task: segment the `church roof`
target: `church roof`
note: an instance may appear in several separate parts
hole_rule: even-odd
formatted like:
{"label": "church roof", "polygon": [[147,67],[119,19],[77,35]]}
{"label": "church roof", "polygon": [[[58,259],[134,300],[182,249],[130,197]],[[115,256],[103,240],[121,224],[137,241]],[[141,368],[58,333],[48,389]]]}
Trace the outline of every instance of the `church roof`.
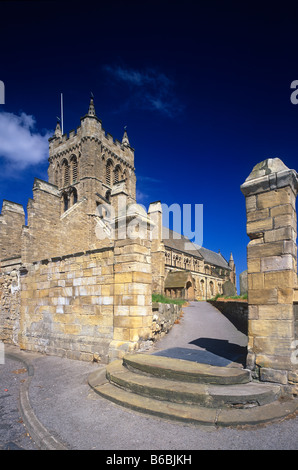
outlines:
{"label": "church roof", "polygon": [[222,255],[221,253],[217,253],[203,247],[198,247],[200,252],[207,263],[221,267],[226,269],[230,269],[228,263]]}
{"label": "church roof", "polygon": [[178,233],[164,227],[163,228],[163,241],[166,247],[198,257],[202,259],[207,263],[213,265],[227,269],[230,269],[228,263],[222,255],[206,248],[200,246],[192,242],[186,237]]}
{"label": "church roof", "polygon": [[164,227],[162,229],[162,236],[164,244],[168,247],[197,257],[202,258],[202,256],[194,244],[190,242],[188,238],[178,233]]}

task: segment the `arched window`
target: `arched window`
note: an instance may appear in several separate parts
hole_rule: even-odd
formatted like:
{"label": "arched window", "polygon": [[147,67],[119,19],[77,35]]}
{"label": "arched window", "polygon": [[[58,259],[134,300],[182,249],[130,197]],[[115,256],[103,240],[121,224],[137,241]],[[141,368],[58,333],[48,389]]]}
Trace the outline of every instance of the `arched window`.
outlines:
{"label": "arched window", "polygon": [[67,160],[64,160],[62,163],[62,169],[63,179],[63,183],[62,181],[63,186],[68,186],[69,184],[69,165]]}
{"label": "arched window", "polygon": [[108,190],[105,195],[105,199],[109,202],[110,202],[111,192],[112,191]]}
{"label": "arched window", "polygon": [[76,183],[78,178],[78,165],[77,158],[74,154],[71,159],[71,164],[72,180],[72,184]]}
{"label": "arched window", "polygon": [[111,185],[111,173],[113,165],[113,162],[110,160],[108,160],[106,166],[106,184]]}
{"label": "arched window", "polygon": [[65,192],[63,195],[63,204],[64,212],[68,210],[69,206],[69,203],[68,196]]}
{"label": "arched window", "polygon": [[71,205],[72,205],[76,204],[78,199],[77,190],[74,188],[72,188],[72,190],[70,194],[71,198]]}
{"label": "arched window", "polygon": [[117,165],[114,171],[114,184],[117,184],[119,182],[121,173],[121,169],[120,165]]}

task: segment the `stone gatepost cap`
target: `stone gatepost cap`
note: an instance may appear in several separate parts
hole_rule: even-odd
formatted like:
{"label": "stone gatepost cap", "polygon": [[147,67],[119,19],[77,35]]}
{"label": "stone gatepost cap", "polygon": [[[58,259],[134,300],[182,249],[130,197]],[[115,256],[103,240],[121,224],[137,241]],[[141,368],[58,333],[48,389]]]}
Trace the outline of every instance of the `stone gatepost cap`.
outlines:
{"label": "stone gatepost cap", "polygon": [[291,186],[296,193],[298,189],[298,176],[295,170],[290,169],[278,158],[269,158],[255,165],[252,171],[241,186],[242,193],[246,196],[280,188],[287,186]]}
{"label": "stone gatepost cap", "polygon": [[148,211],[148,213],[161,212],[162,214],[162,206],[160,201],[158,201],[150,203]]}

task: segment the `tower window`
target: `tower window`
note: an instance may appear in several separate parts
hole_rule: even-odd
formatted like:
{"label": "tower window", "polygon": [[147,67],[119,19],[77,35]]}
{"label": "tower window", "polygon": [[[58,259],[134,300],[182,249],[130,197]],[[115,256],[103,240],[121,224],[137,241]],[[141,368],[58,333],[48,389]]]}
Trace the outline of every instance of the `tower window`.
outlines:
{"label": "tower window", "polygon": [[114,171],[114,184],[117,184],[119,182],[121,171],[121,169],[119,165],[117,165]]}
{"label": "tower window", "polygon": [[67,194],[65,194],[64,193],[63,198],[64,212],[68,210],[69,206],[69,203]]}
{"label": "tower window", "polygon": [[73,156],[71,160],[72,178],[72,184],[76,183],[78,178],[78,166],[77,157],[75,156]]}
{"label": "tower window", "polygon": [[111,192],[112,191],[108,190],[105,195],[105,199],[109,202],[110,202]]}
{"label": "tower window", "polygon": [[72,188],[71,195],[71,201],[72,205],[76,204],[78,200],[77,191],[75,188]]}
{"label": "tower window", "polygon": [[63,171],[63,186],[68,186],[69,184],[69,166],[67,160],[64,160],[62,165]]}
{"label": "tower window", "polygon": [[113,164],[111,160],[109,160],[106,165],[106,184],[111,185],[111,172]]}

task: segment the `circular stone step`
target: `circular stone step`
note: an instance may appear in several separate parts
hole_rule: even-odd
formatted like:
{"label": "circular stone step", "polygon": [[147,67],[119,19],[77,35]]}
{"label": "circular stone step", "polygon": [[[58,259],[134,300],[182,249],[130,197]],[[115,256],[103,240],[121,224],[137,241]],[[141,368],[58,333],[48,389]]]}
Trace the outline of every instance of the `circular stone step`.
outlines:
{"label": "circular stone step", "polygon": [[123,364],[132,371],[136,370],[140,373],[148,374],[153,376],[186,382],[230,385],[234,384],[247,383],[251,381],[251,375],[249,370],[230,367],[221,367],[184,360],[146,354],[129,354],[123,357]]}
{"label": "circular stone step", "polygon": [[284,402],[277,400],[272,403],[248,409],[237,409],[209,408],[197,405],[193,405],[177,403],[172,403],[168,401],[162,401],[151,398],[138,395],[122,389],[109,383],[104,383],[94,387],[94,391],[104,398],[124,407],[140,412],[164,418],[191,424],[200,425],[209,425],[223,427],[228,426],[251,425],[261,424],[271,422],[282,419],[296,411],[298,407],[298,400],[291,400]]}
{"label": "circular stone step", "polygon": [[221,406],[232,408],[244,408],[262,405],[276,400],[280,394],[280,387],[274,384],[256,383],[250,382],[245,384],[231,385],[215,385],[177,381],[158,377],[142,375],[131,371],[122,365],[122,361],[115,361],[107,366],[106,373],[107,379],[113,384],[124,389],[143,396],[150,397],[160,400],[169,401],[177,403],[200,404],[204,406],[213,408]]}

